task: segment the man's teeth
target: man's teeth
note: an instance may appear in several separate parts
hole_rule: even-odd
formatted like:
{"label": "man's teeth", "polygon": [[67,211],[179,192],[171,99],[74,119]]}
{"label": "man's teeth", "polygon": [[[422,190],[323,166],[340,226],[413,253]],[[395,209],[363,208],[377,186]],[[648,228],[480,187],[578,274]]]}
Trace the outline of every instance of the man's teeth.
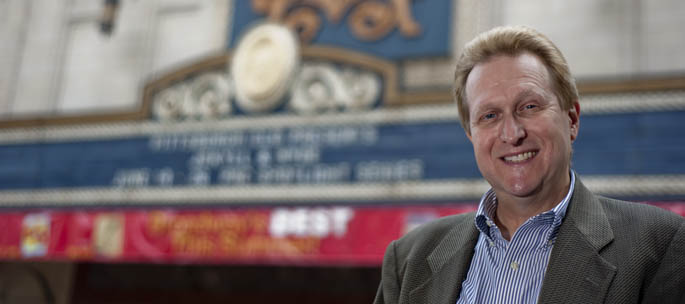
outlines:
{"label": "man's teeth", "polygon": [[535,152],[527,152],[512,156],[504,157],[504,160],[508,162],[521,162],[531,158],[532,157],[537,153]]}

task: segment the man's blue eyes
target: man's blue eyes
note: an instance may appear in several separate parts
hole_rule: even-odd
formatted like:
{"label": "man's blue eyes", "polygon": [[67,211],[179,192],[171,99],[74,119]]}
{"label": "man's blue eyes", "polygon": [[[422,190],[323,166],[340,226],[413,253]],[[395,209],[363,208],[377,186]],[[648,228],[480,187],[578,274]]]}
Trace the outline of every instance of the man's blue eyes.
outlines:
{"label": "man's blue eyes", "polygon": [[[489,120],[497,118],[497,113],[488,113],[481,116],[481,120]],[[538,108],[538,105],[536,104],[526,104],[521,108],[521,112],[523,110],[532,110]]]}

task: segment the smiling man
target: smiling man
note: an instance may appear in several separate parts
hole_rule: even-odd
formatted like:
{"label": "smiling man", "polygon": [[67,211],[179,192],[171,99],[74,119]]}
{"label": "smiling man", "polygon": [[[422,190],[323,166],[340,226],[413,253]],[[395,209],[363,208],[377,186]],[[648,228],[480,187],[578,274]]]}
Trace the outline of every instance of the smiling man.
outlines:
{"label": "smiling man", "polygon": [[572,144],[578,135],[580,112],[576,87],[564,57],[555,45],[543,35],[528,27],[500,27],[482,34],[466,45],[456,67],[455,94],[463,128],[472,145],[479,170],[492,188],[483,195],[477,212],[446,217],[416,229],[389,245],[383,262],[382,279],[375,303],[681,303],[685,303],[685,218],[652,206],[615,200],[594,195],[582,183],[571,167]]}

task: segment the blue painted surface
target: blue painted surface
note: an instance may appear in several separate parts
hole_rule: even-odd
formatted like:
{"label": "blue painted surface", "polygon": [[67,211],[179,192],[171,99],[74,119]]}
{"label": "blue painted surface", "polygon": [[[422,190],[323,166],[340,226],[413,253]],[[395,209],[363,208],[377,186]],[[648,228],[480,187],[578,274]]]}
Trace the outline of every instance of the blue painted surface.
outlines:
{"label": "blue painted surface", "polygon": [[574,147],[574,167],[580,175],[645,174],[685,174],[685,112],[679,111],[672,112],[640,113],[587,116],[581,116],[580,133]]}
{"label": "blue painted surface", "polygon": [[[208,174],[210,186],[222,184],[218,177],[224,169],[251,168],[251,179],[245,183],[257,184],[260,170],[283,166],[306,171],[318,166],[347,164],[353,172],[340,180],[324,181],[319,183],[366,183],[374,180],[359,181],[353,171],[359,163],[374,161],[393,164],[403,161],[420,160],[422,168],[421,180],[435,180],[480,177],[473,155],[473,150],[457,121],[353,126],[374,133],[373,140],[342,143],[319,141],[313,144],[303,144],[288,139],[295,129],[309,131],[334,130],[342,126],[299,127],[293,128],[256,130],[236,130],[220,132],[192,134],[185,139],[206,135],[244,136],[245,144],[233,144],[212,148],[192,149],[188,148],[152,149],[152,136],[142,136],[123,139],[30,143],[30,144],[0,145],[0,189],[30,189],[86,187],[115,187],[115,176],[123,170],[142,170],[149,175],[149,180],[143,186],[159,186],[158,175],[164,170],[173,172],[173,185],[189,185],[194,170],[189,161],[200,153],[247,153],[249,161],[200,166]],[[574,146],[574,168],[581,176],[604,175],[630,175],[685,174],[685,111],[671,112],[593,115],[582,116],[580,134]],[[286,147],[310,148],[319,153],[318,160],[313,162],[273,162],[262,166],[256,161],[260,150],[268,151],[273,155],[277,150]],[[263,144],[251,142],[259,135],[280,134],[283,139],[277,143]],[[298,181],[284,182],[267,182],[294,184]],[[179,135],[167,134],[172,137]]]}
{"label": "blue painted surface", "polygon": [[[347,23],[347,17],[356,6],[347,11],[342,20],[337,23],[330,22],[322,11],[317,9],[321,23],[318,34],[310,44],[333,46],[354,50],[392,60],[414,57],[445,56],[450,53],[450,37],[452,1],[444,0],[410,0],[413,18],[422,28],[421,36],[409,38],[402,36],[396,28],[383,38],[377,41],[369,42],[362,41],[354,36]],[[246,29],[265,18],[252,11],[251,1],[244,1],[235,1],[234,14],[230,37],[229,48],[234,48],[237,42]],[[390,5],[388,1],[378,1]]]}
{"label": "blue painted surface", "polygon": [[[248,144],[243,146],[226,146],[219,148],[191,149],[175,149],[171,151],[156,151],[150,148],[150,136],[123,139],[8,145],[0,145],[0,189],[68,188],[74,187],[115,186],[113,182],[117,170],[130,169],[145,169],[153,175],[159,170],[167,168],[174,170],[174,185],[190,184],[189,176],[191,172],[190,159],[197,153],[207,152],[248,151],[251,161],[248,166],[253,170],[253,183],[258,183],[256,175],[261,168],[273,168],[281,166],[289,166],[306,170],[322,164],[332,165],[346,163],[352,168],[362,162],[376,161],[395,162],[405,160],[421,160],[424,165],[423,179],[436,179],[473,176],[477,173],[471,153],[463,148],[469,148],[465,137],[455,122],[401,125],[369,126],[378,132],[377,139],[372,143],[355,143],[338,145],[334,143],[302,144],[290,143],[286,140],[277,145]],[[278,149],[287,147],[309,147],[320,152],[320,160],[312,163],[274,162],[267,166],[260,166],[256,161],[258,151],[265,150],[274,155]],[[204,166],[211,177],[210,184],[219,184],[218,175],[221,168],[244,168],[245,165],[228,164],[215,166]],[[273,132],[281,134],[286,138],[292,129],[274,129],[257,132],[269,134]],[[340,182],[357,182],[353,173]],[[338,128],[334,126],[305,128],[326,130]],[[246,138],[252,138],[256,133],[246,132]],[[148,186],[156,186],[155,182],[151,180]],[[237,133],[229,131],[222,134]]]}

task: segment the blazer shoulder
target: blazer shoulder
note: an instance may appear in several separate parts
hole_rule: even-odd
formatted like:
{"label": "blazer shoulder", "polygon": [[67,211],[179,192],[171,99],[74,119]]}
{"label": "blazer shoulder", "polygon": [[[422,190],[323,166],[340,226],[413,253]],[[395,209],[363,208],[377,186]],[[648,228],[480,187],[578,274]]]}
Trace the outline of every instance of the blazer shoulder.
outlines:
{"label": "blazer shoulder", "polygon": [[424,254],[427,254],[454,229],[461,229],[464,227],[471,227],[474,229],[465,229],[462,233],[470,233],[476,230],[474,221],[475,217],[475,212],[469,212],[443,217],[432,221],[415,228],[396,241],[396,247],[398,255],[407,255],[411,253],[422,255],[416,251],[425,251]]}
{"label": "blazer shoulder", "polygon": [[675,213],[659,207],[645,203],[640,203],[625,201],[599,196],[597,196],[598,201],[600,202],[609,216],[614,219],[621,219],[625,221],[650,223],[660,227],[672,227],[676,229],[685,221],[685,218]]}
{"label": "blazer shoulder", "polygon": [[660,239],[664,241],[669,241],[685,222],[685,218],[672,212],[659,207],[643,203],[639,203],[624,201],[598,196],[596,197],[603,207],[611,224],[617,235],[626,234],[639,234],[643,237],[649,237],[656,240]]}
{"label": "blazer shoulder", "polygon": [[404,242],[413,242],[420,239],[423,239],[427,236],[441,236],[445,234],[455,227],[466,222],[474,223],[475,219],[475,212],[468,212],[439,218],[417,227],[413,229],[403,236],[399,241]]}

